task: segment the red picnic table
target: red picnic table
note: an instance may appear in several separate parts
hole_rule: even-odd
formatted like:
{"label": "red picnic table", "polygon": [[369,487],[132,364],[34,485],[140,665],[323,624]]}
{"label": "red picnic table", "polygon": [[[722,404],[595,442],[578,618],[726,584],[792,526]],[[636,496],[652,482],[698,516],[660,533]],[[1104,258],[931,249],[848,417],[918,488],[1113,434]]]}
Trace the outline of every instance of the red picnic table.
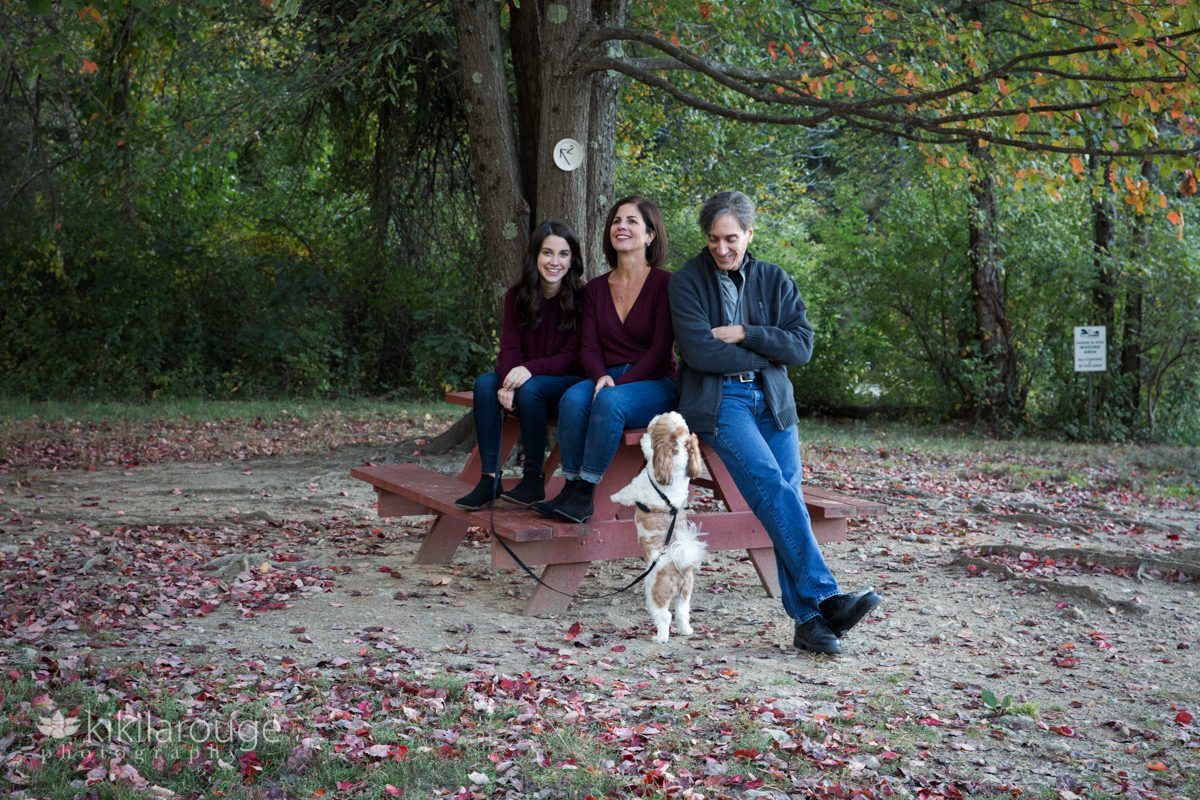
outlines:
{"label": "red picnic table", "polygon": [[[456,507],[453,501],[470,490],[479,480],[482,463],[476,446],[457,478],[413,464],[372,465],[352,468],[351,475],[376,487],[380,517],[434,515],[435,519],[414,560],[418,564],[448,564],[471,528],[493,529],[527,565],[544,567],[540,580],[554,589],[536,583],[523,613],[539,616],[565,612],[592,562],[641,557],[632,508],[613,504],[609,497],[627,484],[645,464],[639,443],[644,429],[629,429],[596,490],[593,516],[584,524],[547,519],[528,509],[499,502],[494,510],[470,511]],[[745,550],[769,596],[778,597],[779,591],[773,548],[767,532],[745,502],[720,458],[703,440],[700,447],[707,474],[691,482],[693,497],[697,488],[708,488],[725,510],[688,511],[687,518],[699,526],[710,551]],[[882,513],[884,506],[806,485],[803,491],[817,540],[825,544],[844,540],[849,518]],[[556,495],[564,479],[554,474],[560,462],[556,444],[544,464],[548,498]],[[519,437],[519,424],[509,415],[502,433],[501,464],[506,461]],[[491,541],[492,566],[508,569],[518,566],[499,543]],[[447,401],[469,407],[474,404],[471,392],[447,393]],[[504,479],[506,489],[518,479]]]}

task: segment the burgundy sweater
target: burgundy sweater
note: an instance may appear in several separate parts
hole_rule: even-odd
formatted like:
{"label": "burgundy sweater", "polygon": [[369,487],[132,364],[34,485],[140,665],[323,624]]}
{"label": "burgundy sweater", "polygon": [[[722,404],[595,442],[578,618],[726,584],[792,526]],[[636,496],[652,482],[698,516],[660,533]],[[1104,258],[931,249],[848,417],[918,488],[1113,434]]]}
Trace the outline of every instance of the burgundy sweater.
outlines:
{"label": "burgundy sweater", "polygon": [[588,281],[584,296],[581,357],[585,375],[594,382],[606,375],[606,368],[626,364],[634,365],[614,382],[618,385],[675,376],[675,363],[673,353],[674,338],[667,289],[671,274],[660,268],[652,268],[624,322],[619,317],[607,282],[611,271]]}
{"label": "burgundy sweater", "polygon": [[558,331],[559,314],[560,310],[558,296],[548,299],[542,297],[540,321],[536,328],[530,329],[519,326],[516,310],[516,288],[510,288],[504,297],[501,342],[496,371],[502,380],[515,367],[524,366],[534,375],[562,375],[579,374],[579,357],[582,320],[578,320],[574,330]]}

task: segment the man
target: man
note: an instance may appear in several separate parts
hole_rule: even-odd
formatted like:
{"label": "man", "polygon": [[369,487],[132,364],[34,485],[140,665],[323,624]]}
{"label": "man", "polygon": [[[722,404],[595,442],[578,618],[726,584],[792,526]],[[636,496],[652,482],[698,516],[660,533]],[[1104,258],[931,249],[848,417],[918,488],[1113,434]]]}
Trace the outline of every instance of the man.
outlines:
{"label": "man", "polygon": [[748,249],[754,234],[754,203],[741,192],[721,192],[706,200],[698,217],[708,246],[679,270],[668,285],[675,335],[682,361],[679,373],[679,409],[692,429],[717,452],[752,510],[765,527],[774,544],[783,606],[795,622],[794,645],[799,649],[828,654],[842,653],[839,639],[883,601],[873,590],[844,595],[824,560],[814,536],[801,489],[802,475],[794,397],[786,367],[806,363],[811,358],[813,334],[802,298],[790,277],[776,264],[755,259]]}

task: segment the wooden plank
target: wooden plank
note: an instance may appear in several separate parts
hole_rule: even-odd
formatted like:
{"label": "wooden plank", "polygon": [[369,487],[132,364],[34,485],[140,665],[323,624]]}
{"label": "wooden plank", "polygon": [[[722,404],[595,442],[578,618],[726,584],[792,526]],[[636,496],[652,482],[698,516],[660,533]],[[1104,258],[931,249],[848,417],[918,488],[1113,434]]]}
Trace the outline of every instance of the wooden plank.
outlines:
{"label": "wooden plank", "polygon": [[[547,566],[540,577],[543,584],[533,584],[536,586],[524,609],[524,616],[546,617],[566,612],[574,598],[568,596],[577,593],[579,586],[589,567],[589,562],[578,563],[552,564]],[[559,591],[548,588],[544,583]]]}
{"label": "wooden plank", "polygon": [[425,513],[432,513],[463,520],[471,526],[487,527],[494,523],[497,532],[517,541],[523,541],[549,538],[555,534],[547,521],[522,508],[503,503],[493,510],[470,511],[454,506],[454,501],[471,488],[451,477],[413,464],[393,464],[355,467],[351,471],[351,476],[374,485],[382,498],[387,493],[408,502],[404,503],[390,499],[380,505],[381,513],[388,508],[398,506],[409,508],[416,506],[426,509]]}
{"label": "wooden plank", "polygon": [[804,490],[806,502],[810,496],[813,498],[853,507],[853,513],[848,515],[852,517],[865,516],[873,516],[885,513],[887,509],[885,505],[874,501],[866,500],[849,495],[841,494],[822,487],[817,487],[806,484]]}

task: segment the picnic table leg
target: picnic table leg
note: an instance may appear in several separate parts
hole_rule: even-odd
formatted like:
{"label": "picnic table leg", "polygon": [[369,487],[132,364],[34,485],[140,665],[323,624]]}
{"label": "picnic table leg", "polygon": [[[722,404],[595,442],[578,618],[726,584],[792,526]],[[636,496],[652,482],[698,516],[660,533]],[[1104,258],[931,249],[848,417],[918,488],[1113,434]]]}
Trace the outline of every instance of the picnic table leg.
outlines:
{"label": "picnic table leg", "polygon": [[424,539],[414,559],[415,564],[449,564],[471,526],[464,520],[444,515],[440,515],[435,521],[429,532]]}
{"label": "picnic table leg", "polygon": [[766,592],[769,597],[778,598],[782,595],[779,583],[776,560],[773,547],[764,547],[762,548],[750,548],[746,551],[755,569]]}
{"label": "picnic table leg", "polygon": [[[723,502],[730,511],[751,511],[749,505],[737,490],[736,485],[730,473],[714,450],[706,443],[702,443],[701,450],[705,464],[716,486],[715,496]],[[747,548],[747,553],[768,596],[778,598],[781,594],[774,551],[773,547]]]}
{"label": "picnic table leg", "polygon": [[[504,419],[499,460],[502,469],[515,445],[520,433],[519,423],[514,416],[508,415]],[[469,485],[464,492],[469,491],[478,481],[482,473],[482,461],[477,444],[472,450],[470,455],[459,476],[459,480]]]}
{"label": "picnic table leg", "polygon": [[538,583],[524,610],[525,616],[548,616],[565,612],[570,607],[572,598],[565,595],[575,594],[590,565],[590,562],[548,564],[541,575],[541,581],[560,591],[557,592]]}

